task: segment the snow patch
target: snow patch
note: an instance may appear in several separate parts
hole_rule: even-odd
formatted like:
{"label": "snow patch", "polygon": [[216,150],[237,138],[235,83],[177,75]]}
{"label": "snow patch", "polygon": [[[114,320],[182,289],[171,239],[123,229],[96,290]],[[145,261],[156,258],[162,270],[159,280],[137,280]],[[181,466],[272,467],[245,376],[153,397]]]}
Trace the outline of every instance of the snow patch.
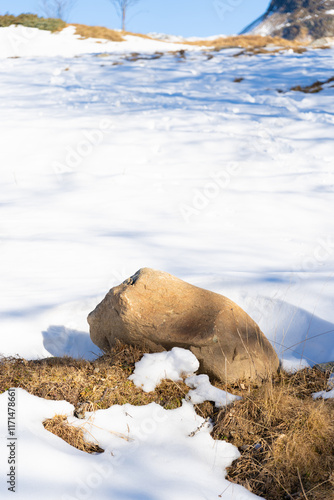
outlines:
{"label": "snow patch", "polygon": [[89,333],[67,328],[64,326],[58,326],[52,325],[47,330],[42,332],[43,338],[43,343],[46,350],[53,356],[68,356],[81,359],[94,360],[103,353],[100,350],[90,339]]}
{"label": "snow patch", "polygon": [[334,398],[334,374],[333,372],[330,376],[327,384],[329,389],[331,390],[327,391],[320,391],[312,394],[313,398],[316,399],[320,398],[325,399],[325,400]]}
{"label": "snow patch", "polygon": [[288,357],[290,358],[285,358],[281,360],[281,365],[282,369],[288,373],[294,373],[305,368],[310,368],[310,366],[308,362],[304,359],[300,359],[292,357]]}
{"label": "snow patch", "polygon": [[[205,420],[196,414],[191,403],[184,402],[181,408],[174,410],[166,410],[154,403],[140,407],[115,405],[108,409],[86,414],[86,418],[79,420],[72,416],[73,406],[66,402],[45,400],[29,394],[21,389],[16,389],[18,474],[15,498],[22,500],[33,498],[37,500],[52,500],[80,498],[98,498],[102,500],[146,499],[157,500],[215,500],[223,493],[226,500],[250,500],[259,498],[240,486],[230,483],[225,479],[226,469],[240,455],[236,447],[223,441],[214,441],[210,435],[211,427],[205,424]],[[96,441],[106,452],[90,455],[74,448],[44,428],[41,422],[58,414],[67,415],[69,423],[83,429],[88,439]],[[7,436],[8,391],[0,395],[0,433],[2,437]],[[7,458],[7,448],[4,444],[0,449],[0,475],[5,478],[8,471]],[[0,498],[7,498],[8,494],[6,480],[0,482]]]}
{"label": "snow patch", "polygon": [[201,375],[196,375],[189,377],[185,380],[186,385],[192,389],[188,392],[187,396],[193,404],[200,404],[206,401],[210,401],[214,402],[216,407],[223,407],[228,405],[238,400],[243,399],[239,396],[233,395],[227,392],[215,387],[211,385],[208,375],[203,374]]}
{"label": "snow patch", "polygon": [[163,379],[169,379],[173,381],[178,381],[182,380],[182,377],[190,375],[197,371],[199,367],[199,363],[197,359],[190,350],[175,347],[170,351],[166,351],[158,353],[149,354],[145,354],[140,361],[136,363],[134,372],[128,379],[132,380],[137,387],[141,387],[146,392],[152,392]]}
{"label": "snow patch", "polygon": [[153,391],[160,382],[164,379],[169,379],[175,381],[179,381],[185,378],[186,385],[191,388],[186,397],[186,399],[194,404],[199,404],[205,401],[213,401],[217,407],[222,407],[242,398],[219,389],[211,385],[208,375],[193,375],[194,372],[198,370],[200,364],[195,356],[189,350],[175,347],[170,351],[166,351],[159,353],[144,354],[141,360],[135,364],[135,368],[133,373],[129,378],[137,387],[141,387],[146,392]]}

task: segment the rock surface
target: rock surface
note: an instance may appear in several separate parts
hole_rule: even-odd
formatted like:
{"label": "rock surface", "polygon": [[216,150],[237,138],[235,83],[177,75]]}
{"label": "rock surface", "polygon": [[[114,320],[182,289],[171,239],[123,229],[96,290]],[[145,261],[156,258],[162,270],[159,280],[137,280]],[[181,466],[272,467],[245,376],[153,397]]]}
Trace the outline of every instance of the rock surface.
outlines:
{"label": "rock surface", "polygon": [[326,373],[324,372],[329,372],[334,373],[334,361],[331,362],[321,363],[314,365],[314,368],[318,369],[320,371]]}
{"label": "rock surface", "polygon": [[334,37],[334,0],[272,0],[267,10],[264,14],[245,29],[242,33],[250,33],[254,34],[276,36],[291,40],[299,40],[307,42],[327,37]]}
{"label": "rock surface", "polygon": [[200,371],[224,381],[233,382],[240,379],[261,380],[278,369],[279,363],[276,353],[257,325],[240,307],[224,296],[191,285],[167,273],[144,268],[120,285],[112,288],[103,300],[88,317],[92,341],[106,352],[119,340],[127,344],[136,345],[150,352],[157,352],[175,347],[189,348],[200,362]]}

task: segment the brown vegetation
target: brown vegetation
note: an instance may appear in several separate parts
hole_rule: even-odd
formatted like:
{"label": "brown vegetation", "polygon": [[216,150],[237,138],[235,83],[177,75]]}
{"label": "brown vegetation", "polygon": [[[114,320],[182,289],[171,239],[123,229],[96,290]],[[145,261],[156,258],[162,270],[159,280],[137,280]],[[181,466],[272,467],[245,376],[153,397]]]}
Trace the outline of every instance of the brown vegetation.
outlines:
{"label": "brown vegetation", "polygon": [[[218,388],[243,396],[241,400],[219,411],[210,401],[196,407],[196,411],[205,418],[210,418],[214,425],[213,438],[229,441],[240,449],[241,456],[228,470],[228,479],[244,486],[256,494],[269,500],[334,500],[334,401],[313,400],[312,393],[326,389],[328,373],[307,369],[292,375],[281,373],[260,386],[250,385],[245,381],[230,385],[214,382]],[[134,363],[141,358],[142,352],[136,348],[118,344],[110,353],[92,362],[67,358],[52,358],[36,361],[28,361],[23,359],[5,358],[0,361],[0,393],[11,387],[22,387],[30,393],[47,399],[68,401],[76,407],[75,416],[82,419],[86,412],[109,407],[114,404],[125,404],[142,405],[155,402],[167,409],[174,409],[180,406],[189,389],[183,382],[164,381],[152,393],[145,393],[127,379],[134,369]],[[65,416],[57,416],[44,422],[45,428],[77,448],[92,453],[102,452],[98,445],[84,440],[84,427],[69,426]]]}
{"label": "brown vegetation", "polygon": [[0,17],[0,27],[7,27],[13,25],[21,25],[27,27],[36,28],[41,30],[45,30],[53,32],[61,31],[65,26],[66,28],[66,23],[60,19],[38,17],[36,14],[21,14],[17,16],[7,14]]}
{"label": "brown vegetation", "polygon": [[74,26],[76,29],[76,33],[85,39],[89,38],[104,39],[112,41],[117,42],[125,41],[124,36],[128,35],[153,40],[150,36],[143,34],[124,31],[113,30],[105,27],[84,25],[82,24],[71,24],[67,26]]}
{"label": "brown vegetation", "polygon": [[116,42],[120,42],[125,41],[120,32],[103,27],[97,26],[91,26],[79,24],[72,24],[76,29],[76,34],[80,36],[85,39],[89,38],[104,39]]}
{"label": "brown vegetation", "polygon": [[315,370],[305,370],[294,375],[281,374],[277,379],[251,391],[231,407],[220,411],[216,418],[214,433],[215,439],[225,439],[239,447],[242,456],[228,470],[228,479],[244,486],[254,493],[269,500],[334,500],[334,402],[321,400],[313,401],[311,394],[326,384],[327,376]]}
{"label": "brown vegetation", "polygon": [[153,402],[157,403],[168,409],[176,408],[181,405],[182,399],[189,389],[184,383],[176,384],[170,381],[164,381],[153,393],[145,393],[134,385],[128,378],[133,371],[135,362],[141,358],[143,353],[139,349],[119,344],[111,353],[100,358],[93,362],[66,357],[60,358],[47,358],[43,360],[28,361],[23,359],[7,358],[0,361],[0,393],[12,387],[20,387],[32,394],[46,399],[57,400],[66,400],[77,408],[86,403],[90,404],[92,410],[108,408],[112,405],[129,403],[133,405],[143,405]]}
{"label": "brown vegetation", "polygon": [[[248,54],[275,53],[284,50],[291,49],[299,53],[305,51],[305,44],[294,40],[288,40],[277,37],[254,35],[239,35],[235,36],[222,37],[212,40],[181,41],[176,43],[184,45],[195,46],[200,46],[204,48],[211,48],[217,51],[229,48],[243,48]],[[124,41],[124,36],[129,35],[151,40],[153,38],[144,34],[125,31],[119,31],[113,30],[103,27],[78,24],[70,24],[76,28],[76,33],[83,38],[89,38],[104,39],[117,42]],[[163,42],[164,40],[159,40]]]}
{"label": "brown vegetation", "polygon": [[254,35],[238,35],[236,36],[230,36],[218,38],[214,40],[199,40],[191,42],[187,40],[186,44],[207,47],[211,47],[218,51],[219,50],[230,48],[257,49],[268,47],[274,49],[278,48],[285,49],[299,50],[305,46],[300,42],[288,40],[277,37]]}
{"label": "brown vegetation", "polygon": [[50,419],[46,419],[43,423],[45,429],[59,437],[65,441],[72,446],[82,451],[93,454],[94,453],[102,453],[104,450],[100,448],[98,444],[87,441],[84,436],[84,432],[82,428],[73,426],[68,423],[66,416],[62,415],[57,415]]}

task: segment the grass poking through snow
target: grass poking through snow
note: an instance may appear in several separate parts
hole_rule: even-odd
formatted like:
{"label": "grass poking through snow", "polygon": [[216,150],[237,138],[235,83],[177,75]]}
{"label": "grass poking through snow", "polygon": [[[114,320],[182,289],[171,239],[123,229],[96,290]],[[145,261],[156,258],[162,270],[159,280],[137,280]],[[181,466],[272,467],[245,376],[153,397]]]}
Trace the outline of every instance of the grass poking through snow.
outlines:
{"label": "grass poking through snow", "polygon": [[[328,375],[319,371],[307,369],[292,375],[282,373],[260,386],[243,382],[230,386],[216,382],[216,387],[243,396],[241,400],[219,411],[210,401],[197,406],[196,410],[201,416],[210,418],[214,426],[212,437],[229,441],[240,449],[241,456],[228,470],[228,479],[244,486],[254,493],[268,500],[334,500],[334,400],[313,400],[312,393],[326,389]],[[167,409],[174,409],[180,406],[189,389],[183,382],[163,381],[152,393],[145,393],[127,379],[133,371],[135,362],[139,360],[143,354],[139,349],[119,344],[112,352],[92,362],[67,358],[50,358],[38,361],[10,358],[0,360],[0,393],[12,387],[20,387],[37,396],[54,400],[65,400],[76,406],[75,415],[80,418],[90,411],[107,408],[115,404],[143,405],[154,402]],[[98,444],[85,441],[83,429],[68,425],[66,417],[58,415],[44,422],[45,428],[79,449],[91,453],[102,452]]]}
{"label": "grass poking through snow", "polygon": [[183,398],[189,389],[184,383],[176,384],[170,381],[164,381],[153,393],[146,393],[132,383],[128,378],[133,371],[135,362],[140,360],[143,354],[139,349],[119,344],[111,353],[92,362],[65,357],[61,358],[47,358],[43,360],[33,361],[13,358],[0,360],[0,393],[12,387],[20,387],[32,394],[46,399],[57,400],[66,400],[77,408],[88,402],[91,406],[91,410],[104,409],[116,404],[121,404],[143,405],[155,402],[167,409],[172,409],[180,406]]}
{"label": "grass poking through snow", "polygon": [[69,424],[66,416],[62,415],[57,415],[52,418],[46,419],[43,423],[45,429],[59,437],[65,441],[72,446],[82,451],[92,454],[98,453],[102,453],[104,450],[100,448],[98,444],[92,443],[86,440],[84,436],[84,431],[80,427],[76,427]]}
{"label": "grass poking through snow", "polygon": [[334,401],[312,400],[312,392],[316,392],[318,387],[325,386],[328,377],[315,370],[304,370],[294,375],[281,374],[276,380],[270,381],[244,395],[242,400],[236,402],[233,406],[218,412],[214,432],[215,439],[225,439],[241,449],[242,457],[228,469],[228,479],[244,486],[254,493],[269,500],[291,499],[296,500],[334,500]]}
{"label": "grass poking through snow", "polygon": [[[189,45],[193,45],[211,47],[218,51],[223,49],[232,48],[239,48],[246,49],[250,51],[256,51],[256,53],[268,53],[268,49],[275,52],[278,49],[290,49],[296,51],[305,50],[305,45],[299,42],[284,39],[277,37],[254,35],[237,35],[235,36],[230,36],[222,37],[212,40],[207,40],[185,41]],[[259,49],[267,49],[263,52]]]}
{"label": "grass poking through snow", "polygon": [[76,28],[76,34],[80,36],[84,39],[90,38],[103,39],[116,42],[120,42],[124,41],[124,39],[119,31],[112,30],[105,27],[95,26],[91,26],[80,24],[70,24]]}

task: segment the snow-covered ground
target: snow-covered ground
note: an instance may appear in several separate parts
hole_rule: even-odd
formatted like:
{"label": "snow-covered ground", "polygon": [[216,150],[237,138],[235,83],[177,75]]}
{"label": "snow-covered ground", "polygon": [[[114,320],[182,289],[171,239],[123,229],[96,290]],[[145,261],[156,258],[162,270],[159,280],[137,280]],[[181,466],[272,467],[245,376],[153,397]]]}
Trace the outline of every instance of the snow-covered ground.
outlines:
{"label": "snow-covered ground", "polygon": [[125,37],[126,42],[114,42],[103,39],[98,40],[94,39],[85,39],[75,34],[76,30],[74,26],[69,26],[59,32],[53,33],[47,31],[34,28],[28,28],[21,25],[17,26],[13,25],[9,27],[0,29],[0,58],[7,57],[38,56],[53,57],[57,56],[66,57],[72,57],[81,54],[93,54],[106,52],[110,51],[115,54],[119,54],[124,52],[140,52],[144,51],[150,53],[161,50],[178,50],[191,47],[178,44],[183,40],[179,37],[167,37],[168,47],[161,39],[151,40],[141,37],[129,35]]}
{"label": "snow-covered ground", "polygon": [[[70,31],[55,35],[22,28],[4,28],[0,30],[1,191],[0,196],[1,354],[34,358],[64,354],[92,358],[100,353],[89,338],[86,316],[109,290],[143,266],[164,270],[194,284],[223,294],[234,300],[256,320],[288,368],[334,360],[334,234],[333,230],[334,184],[334,104],[332,84],[316,95],[289,91],[292,86],[308,84],[333,77],[333,49],[271,55],[234,57],[240,50],[212,51],[212,58],[195,46],[184,56],[180,45],[131,37],[122,43],[77,40]],[[31,412],[31,430],[22,436],[22,470],[28,462],[31,445],[45,460],[38,467],[47,467],[51,446],[57,457],[53,465],[67,484],[71,484],[70,458],[79,462],[83,479],[100,458],[87,456],[50,437],[40,423],[49,414],[73,411],[68,404],[41,401],[19,391],[20,410],[29,416],[21,425],[30,427],[30,408],[33,404],[37,413]],[[142,492],[123,489],[130,474],[151,474],[147,467],[135,472],[134,463],[146,463],[146,447],[142,455],[128,456],[124,476],[117,476],[113,499],[164,500],[155,490]],[[192,431],[200,422],[188,403],[174,415]],[[176,494],[165,498],[218,498],[195,484],[193,497],[175,481]],[[108,491],[103,481],[98,497],[107,499]],[[63,492],[57,482],[53,496],[59,500]],[[18,498],[39,498],[35,492],[23,493]],[[137,410],[139,424],[147,410]],[[189,469],[185,481],[198,476]],[[157,485],[168,479],[156,475]],[[42,496],[50,485],[43,484],[40,489]],[[7,393],[0,398],[4,409]]]}
{"label": "snow-covered ground", "polygon": [[[18,354],[27,358],[65,354],[93,356],[99,352],[89,341],[86,316],[110,288],[145,266],[164,270],[190,282],[226,295],[241,305],[258,322],[283,359],[304,359],[311,364],[334,359],[333,332],[334,317],[333,280],[334,261],[333,210],[334,173],[333,160],[334,117],[333,90],[330,86],[316,95],[288,91],[293,85],[304,85],[333,76],[333,50],[316,50],[295,54],[232,57],[238,50],[222,51],[210,59],[198,49],[185,56],[168,53],[169,43],[144,41],[166,47],[163,57],[150,60],[153,50],[133,58],[134,40],[120,44],[108,42],[108,52],[115,46],[115,54],[106,55],[103,43],[73,40],[83,45],[81,52],[95,44],[96,53],[70,57],[26,57],[1,59],[1,225],[1,352],[6,355]],[[0,38],[13,35],[9,28],[0,30]],[[34,35],[43,46],[45,31]],[[30,40],[19,49],[24,55]],[[234,78],[245,78],[236,84]],[[52,39],[62,35],[46,35]]]}

